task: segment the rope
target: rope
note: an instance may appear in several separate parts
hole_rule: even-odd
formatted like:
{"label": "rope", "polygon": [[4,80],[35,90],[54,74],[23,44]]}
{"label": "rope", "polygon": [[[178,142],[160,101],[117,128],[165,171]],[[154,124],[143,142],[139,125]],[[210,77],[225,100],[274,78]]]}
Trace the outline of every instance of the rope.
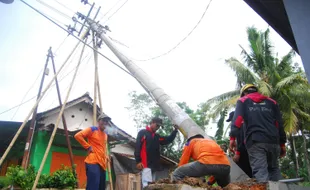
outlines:
{"label": "rope", "polygon": [[[83,46],[83,47],[79,60],[78,64],[77,66],[73,77],[68,91],[65,99],[62,106],[61,110],[59,114],[55,125],[50,139],[41,163],[40,167],[36,176],[36,178],[32,188],[32,190],[36,190],[36,187],[39,181],[39,179],[40,177],[49,152],[53,142],[54,138],[56,134],[57,129],[63,113],[67,102],[73,85],[77,74],[77,72],[81,63],[81,62],[85,47],[85,43]],[[86,40],[87,42],[87,37]]]}
{"label": "rope", "polygon": [[59,70],[53,78],[49,83],[40,96],[37,100],[35,104],[27,116],[18,130],[15,135],[10,144],[4,153],[0,160],[0,166],[1,166],[7,155],[13,146],[21,132],[25,126],[28,120],[32,114],[35,109],[38,105],[42,98],[45,94],[47,90],[48,90],[59,73],[63,68],[75,50],[78,46],[80,42],[78,42],[63,64],[60,68]]}
{"label": "rope", "polygon": [[144,59],[138,60],[140,59],[133,59],[136,61],[148,61],[156,59],[164,56],[170,53],[174,50],[190,36],[198,26],[200,24],[206,13],[209,8],[210,4],[211,4],[212,0],[210,0],[201,17],[197,23],[193,28],[184,38],[168,51],[162,54],[152,57],[153,58]]}

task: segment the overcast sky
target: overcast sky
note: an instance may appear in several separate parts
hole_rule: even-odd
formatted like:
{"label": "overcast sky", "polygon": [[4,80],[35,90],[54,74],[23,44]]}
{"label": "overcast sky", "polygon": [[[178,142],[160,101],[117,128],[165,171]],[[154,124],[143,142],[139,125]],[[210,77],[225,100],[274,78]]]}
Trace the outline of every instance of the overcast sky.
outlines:
{"label": "overcast sky", "polygon": [[[224,59],[235,57],[241,60],[239,44],[248,48],[246,32],[246,27],[253,25],[262,30],[267,28],[268,24],[245,3],[241,0],[213,0],[203,20],[193,33],[177,48],[165,56],[149,61],[135,61],[144,70],[176,101],[185,101],[193,110],[200,103],[220,94],[234,89],[236,81],[234,74],[224,63]],[[1,38],[0,55],[0,86],[1,90],[0,99],[0,112],[4,111],[29,99],[36,96],[46,58],[47,51],[50,46],[55,50],[64,42],[55,55],[56,66],[58,69],[77,42],[73,37],[66,38],[67,33],[17,0],[12,4],[8,5],[0,3],[0,34]],[[119,45],[120,49],[136,60],[148,59],[166,52],[172,48],[188,34],[197,23],[210,0],[159,0],[155,1],[145,0],[113,0],[96,0],[96,8],[101,7],[101,12],[98,17],[102,24],[107,24],[111,30],[109,35],[126,46]],[[144,92],[136,80],[100,56],[99,70],[104,112],[111,116],[115,124],[132,135],[136,137],[136,129],[128,111],[125,107],[129,105],[128,93],[132,91]],[[72,24],[71,18],[77,10],[86,15],[90,6],[81,4],[79,0],[41,0],[25,0],[30,4],[44,12],[62,26]],[[85,50],[83,61],[69,99],[74,99],[89,91],[93,97],[93,77],[94,67],[91,48]],[[60,74],[60,78],[66,77],[60,83],[63,100],[64,99],[73,74],[72,69],[76,66],[81,47]],[[23,121],[33,105],[34,99],[20,107],[0,115],[0,120]],[[283,56],[292,48],[271,28],[271,38],[279,57]],[[55,107],[58,103],[55,87],[47,92],[46,96],[39,105],[39,112]],[[102,46],[101,52],[121,65],[117,58],[110,52],[106,46]],[[215,132],[215,127],[213,123],[208,129],[207,133],[212,136]],[[52,69],[50,65],[50,74],[45,80],[45,86],[52,78]],[[125,1],[126,3],[122,8],[107,21],[107,20]],[[295,61],[302,63],[298,56]],[[54,8],[50,10],[44,3]],[[112,7],[115,7],[107,14]]]}

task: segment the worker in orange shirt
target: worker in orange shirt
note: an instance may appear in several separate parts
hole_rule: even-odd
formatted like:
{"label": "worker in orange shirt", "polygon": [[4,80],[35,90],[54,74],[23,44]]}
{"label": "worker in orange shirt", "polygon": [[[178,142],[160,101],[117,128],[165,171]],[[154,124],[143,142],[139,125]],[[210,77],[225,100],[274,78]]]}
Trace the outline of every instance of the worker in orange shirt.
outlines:
{"label": "worker in orange shirt", "polygon": [[[201,177],[213,175],[215,179],[219,186],[224,187],[230,183],[230,164],[228,159],[223,150],[217,145],[215,141],[208,139],[204,139],[203,135],[197,134],[190,137],[185,145],[181,158],[180,157],[179,167],[173,172],[172,179],[174,181],[180,180],[187,176],[190,177]],[[195,161],[188,163],[191,158]]]}
{"label": "worker in orange shirt", "polygon": [[[107,139],[107,135],[104,131],[110,124],[111,118],[104,114],[98,117],[98,125],[96,126],[89,127],[79,132],[74,136],[77,141],[88,151],[88,155],[85,160],[86,168],[87,183],[86,190],[105,190],[106,173],[107,163],[109,159],[106,154]],[[87,138],[88,142],[84,139]]]}

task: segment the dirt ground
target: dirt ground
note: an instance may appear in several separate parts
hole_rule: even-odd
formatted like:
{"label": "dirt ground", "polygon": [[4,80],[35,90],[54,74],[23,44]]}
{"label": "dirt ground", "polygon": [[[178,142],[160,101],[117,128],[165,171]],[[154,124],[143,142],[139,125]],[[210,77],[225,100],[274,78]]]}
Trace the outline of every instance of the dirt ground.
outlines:
{"label": "dirt ground", "polygon": [[206,183],[205,183],[199,178],[185,177],[183,180],[172,183],[171,183],[169,178],[162,179],[157,181],[154,183],[156,186],[160,186],[164,187],[164,184],[186,184],[194,187],[198,187],[205,188],[209,190],[266,190],[266,184],[260,184],[256,182],[252,179],[242,182],[231,183],[227,186],[224,188],[218,187],[214,187],[210,186]]}

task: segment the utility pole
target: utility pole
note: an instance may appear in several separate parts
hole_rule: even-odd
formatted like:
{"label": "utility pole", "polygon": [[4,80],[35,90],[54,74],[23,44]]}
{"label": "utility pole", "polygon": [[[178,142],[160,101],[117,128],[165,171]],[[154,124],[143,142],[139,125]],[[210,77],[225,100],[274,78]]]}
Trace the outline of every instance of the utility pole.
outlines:
{"label": "utility pole", "polygon": [[[35,130],[37,111],[38,105],[37,105],[34,110],[32,116],[31,122],[30,124],[30,128],[28,132],[25,148],[22,163],[22,167],[26,170],[29,164],[30,151],[32,143],[34,131]],[[37,97],[37,101],[39,99],[41,94],[44,81],[46,73],[46,71],[49,59],[49,52],[48,54],[46,60],[45,66],[44,67],[43,74],[42,76],[40,85]],[[48,51],[48,52],[50,51],[51,47]]]}
{"label": "utility pole", "polygon": [[89,18],[87,21],[91,28],[96,34],[100,38],[101,38],[110,49],[118,58],[129,71],[149,92],[155,99],[159,105],[167,115],[173,122],[174,124],[178,125],[180,130],[185,137],[192,136],[197,134],[201,134],[210,139],[205,133],[174,101],[165,93],[163,89],[158,86],[148,75],[131,60],[117,49],[117,48],[109,38],[105,34],[107,30],[107,26],[102,26]]}
{"label": "utility pole", "polygon": [[[186,139],[187,138],[199,134],[203,135],[206,139],[211,139],[182,109],[165,93],[163,89],[158,86],[148,75],[131,60],[121,52],[118,49],[113,43],[106,35],[106,32],[110,30],[107,26],[103,26],[97,23],[90,19],[87,19],[87,22],[90,26],[91,30],[95,32],[98,37],[102,39],[102,40],[110,49],[136,79],[148,92],[151,96],[152,95],[158,104],[167,116],[171,119],[174,124],[178,125],[180,130]],[[231,171],[230,175],[232,181],[241,181],[246,179],[249,177],[231,160],[233,159],[229,158],[231,165]]]}
{"label": "utility pole", "polygon": [[[68,147],[69,155],[72,168],[72,171],[76,179],[77,179],[76,169],[74,163],[73,157],[73,153],[69,136],[67,126],[66,120],[64,114],[64,112],[61,117],[62,117],[62,121],[65,133],[67,145]],[[55,81],[57,92],[60,108],[61,107],[63,106],[61,98],[59,85],[57,77],[56,76]],[[52,61],[52,63],[54,75],[56,75],[56,69],[54,61],[54,57],[51,48],[49,50],[49,55]],[[78,179],[77,181],[77,188],[78,186]]]}

